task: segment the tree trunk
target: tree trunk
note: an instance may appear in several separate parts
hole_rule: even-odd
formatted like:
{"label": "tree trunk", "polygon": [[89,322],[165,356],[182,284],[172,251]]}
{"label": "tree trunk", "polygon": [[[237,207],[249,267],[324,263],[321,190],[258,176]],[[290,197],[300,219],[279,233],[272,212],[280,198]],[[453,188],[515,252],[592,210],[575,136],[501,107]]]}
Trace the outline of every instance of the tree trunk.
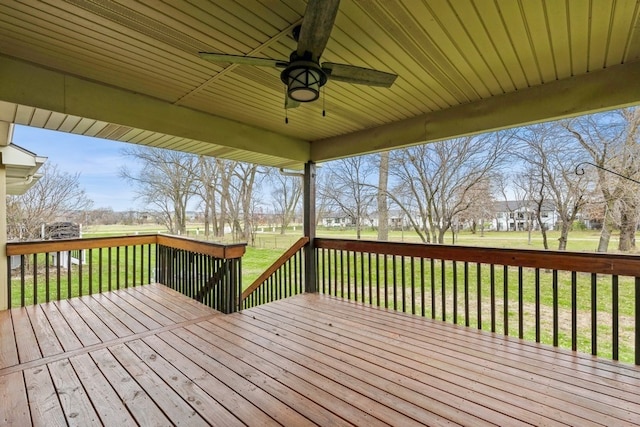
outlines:
{"label": "tree trunk", "polygon": [[600,238],[598,243],[597,252],[607,252],[611,236],[611,231],[614,227],[614,220],[611,213],[614,203],[611,199],[607,204],[603,220],[602,229],[600,234]]}
{"label": "tree trunk", "polygon": [[377,237],[379,241],[388,241],[388,211],[387,194],[389,170],[389,152],[382,152],[380,155],[379,180],[378,185],[377,204],[378,216],[378,235]]}
{"label": "tree trunk", "polygon": [[[540,210],[542,209],[538,208],[536,216],[537,221],[540,228],[541,233],[543,241],[543,246],[545,250],[549,250],[547,231],[542,220],[541,214]],[[566,246],[566,241],[565,244]]]}
{"label": "tree trunk", "polygon": [[563,219],[561,224],[561,228],[560,230],[561,232],[559,240],[558,250],[566,250],[568,239],[568,235],[571,227],[571,223],[570,222]]}
{"label": "tree trunk", "polygon": [[208,238],[210,234],[209,232],[210,230],[210,226],[209,211],[210,211],[208,206],[206,206],[204,210],[204,219],[203,217],[204,223],[204,233],[205,239],[209,239]]}
{"label": "tree trunk", "polygon": [[623,251],[629,251],[635,248],[635,232],[637,224],[636,223],[635,216],[631,210],[628,208],[621,211],[620,237],[619,239],[618,250]]}

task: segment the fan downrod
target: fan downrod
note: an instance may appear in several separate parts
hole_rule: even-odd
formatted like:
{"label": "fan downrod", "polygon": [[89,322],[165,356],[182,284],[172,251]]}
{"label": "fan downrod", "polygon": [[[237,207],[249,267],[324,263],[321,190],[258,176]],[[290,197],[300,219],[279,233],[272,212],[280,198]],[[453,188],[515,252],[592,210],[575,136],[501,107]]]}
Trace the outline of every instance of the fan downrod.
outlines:
{"label": "fan downrod", "polygon": [[292,35],[293,39],[297,42],[299,41],[299,37],[301,29],[301,25],[298,25],[292,29]]}

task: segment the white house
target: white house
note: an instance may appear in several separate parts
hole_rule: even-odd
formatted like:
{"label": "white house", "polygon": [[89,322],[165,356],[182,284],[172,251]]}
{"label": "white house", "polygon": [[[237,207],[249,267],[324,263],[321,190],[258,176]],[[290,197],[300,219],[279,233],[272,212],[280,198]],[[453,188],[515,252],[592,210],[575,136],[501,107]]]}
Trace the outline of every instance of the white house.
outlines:
{"label": "white house", "polygon": [[[532,229],[537,230],[540,228],[537,220],[537,211],[538,207],[537,203],[531,200],[521,201],[512,200],[506,201],[496,202],[495,209],[496,214],[494,219],[492,220],[491,229],[498,231],[524,231],[528,230],[528,224],[531,223]],[[559,219],[558,213],[553,203],[547,201],[543,203],[541,211],[541,217],[543,225],[547,230],[552,230],[557,227]]]}

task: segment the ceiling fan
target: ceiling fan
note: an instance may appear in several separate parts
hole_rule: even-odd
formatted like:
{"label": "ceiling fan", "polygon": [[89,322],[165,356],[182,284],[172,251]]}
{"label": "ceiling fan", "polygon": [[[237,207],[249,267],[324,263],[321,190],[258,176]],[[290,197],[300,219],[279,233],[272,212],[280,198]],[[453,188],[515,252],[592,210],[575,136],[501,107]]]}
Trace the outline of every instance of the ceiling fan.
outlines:
{"label": "ceiling fan", "polygon": [[293,108],[298,106],[300,102],[308,102],[315,101],[320,95],[319,89],[329,80],[380,87],[390,87],[394,82],[397,76],[393,74],[371,69],[344,64],[325,62],[320,65],[319,61],[329,39],[336,17],[340,0],[309,0],[305,12],[301,26],[294,27],[293,36],[297,43],[297,48],[290,55],[289,61],[285,60],[225,54],[209,52],[199,52],[200,57],[209,61],[269,67],[283,68],[280,76],[282,81],[287,87],[287,93],[285,97],[285,108]]}

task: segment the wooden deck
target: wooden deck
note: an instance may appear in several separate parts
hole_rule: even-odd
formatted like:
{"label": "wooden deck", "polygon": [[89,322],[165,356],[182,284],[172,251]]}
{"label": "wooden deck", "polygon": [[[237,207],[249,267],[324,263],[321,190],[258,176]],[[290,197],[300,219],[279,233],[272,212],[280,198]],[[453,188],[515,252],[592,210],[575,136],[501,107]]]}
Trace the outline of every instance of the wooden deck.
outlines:
{"label": "wooden deck", "polygon": [[640,425],[640,369],[433,321],[378,309],[315,294],[298,296],[224,316],[157,284],[81,298],[0,312],[0,424],[5,425],[234,425],[400,425],[603,425],[607,426]]}

